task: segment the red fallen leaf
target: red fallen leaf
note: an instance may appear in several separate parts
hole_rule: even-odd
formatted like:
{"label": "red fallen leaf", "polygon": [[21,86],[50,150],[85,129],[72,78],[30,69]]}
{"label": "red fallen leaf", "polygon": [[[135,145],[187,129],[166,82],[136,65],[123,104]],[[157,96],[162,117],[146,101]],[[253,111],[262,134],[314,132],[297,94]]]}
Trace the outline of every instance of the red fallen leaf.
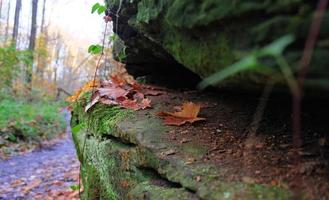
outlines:
{"label": "red fallen leaf", "polygon": [[193,122],[205,120],[205,118],[201,118],[197,117],[199,113],[200,109],[201,106],[197,104],[191,103],[193,102],[189,102],[187,103],[183,103],[181,111],[172,113],[173,112],[161,112],[157,113],[157,116],[164,118],[164,123],[168,125],[174,125],[179,126],[184,124],[188,122],[191,123],[195,123]]}
{"label": "red fallen leaf", "polygon": [[149,108],[151,107],[150,102],[151,104],[151,100],[145,98],[140,101],[139,101],[136,99],[132,100],[128,99],[125,100],[120,103],[121,107],[128,108],[128,109],[137,110]]}
{"label": "red fallen leaf", "polygon": [[122,106],[122,107],[135,110],[138,110],[139,107],[138,106],[137,100],[135,99],[133,100],[127,99],[123,101],[119,104]]}
{"label": "red fallen leaf", "polygon": [[123,96],[116,98],[115,102],[116,101],[119,105],[119,103],[124,101],[128,99],[126,98],[128,97]]}
{"label": "red fallen leaf", "polygon": [[141,90],[142,89],[142,85],[138,84],[139,83],[134,83],[133,85],[132,83],[132,88],[137,91]]}
{"label": "red fallen leaf", "polygon": [[99,101],[100,103],[108,105],[117,105],[120,104],[116,101],[109,99],[105,98],[101,98]]}
{"label": "red fallen leaf", "polygon": [[144,94],[140,92],[138,92],[134,94],[133,97],[135,99],[144,99]]}
{"label": "red fallen leaf", "polygon": [[141,101],[140,105],[141,109],[151,108],[151,100],[146,98],[145,98]]}
{"label": "red fallen leaf", "polygon": [[119,97],[123,97],[127,95],[128,93],[128,91],[119,87],[108,87],[106,88],[99,88],[97,89],[100,95],[100,97],[107,96],[109,98],[113,99],[117,99]]}
{"label": "red fallen leaf", "polygon": [[121,86],[127,83],[127,81],[123,79],[116,75],[117,76],[110,76],[112,83],[116,85]]}

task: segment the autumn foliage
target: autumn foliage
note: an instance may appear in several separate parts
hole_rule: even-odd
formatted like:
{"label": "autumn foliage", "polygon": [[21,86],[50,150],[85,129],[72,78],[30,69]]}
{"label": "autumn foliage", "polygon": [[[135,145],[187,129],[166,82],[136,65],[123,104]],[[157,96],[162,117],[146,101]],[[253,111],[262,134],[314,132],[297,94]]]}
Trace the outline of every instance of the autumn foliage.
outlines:
{"label": "autumn foliage", "polygon": [[[114,69],[111,74],[109,80],[103,81],[89,81],[72,96],[67,99],[67,101],[72,102],[76,101],[84,92],[92,91],[91,98],[85,108],[85,112],[88,112],[95,105],[99,103],[112,106],[116,106],[137,111],[138,110],[143,110],[148,108],[152,108],[151,101],[147,96],[156,96],[165,94],[164,89],[159,87],[137,83],[132,76],[129,75],[126,70],[124,64],[117,62]],[[179,126],[188,123],[205,120],[205,118],[198,117],[201,107],[201,105],[190,102],[185,102],[182,106],[177,108],[178,112],[160,112],[156,115],[163,118],[166,125],[174,125]]]}
{"label": "autumn foliage", "polygon": [[122,78],[117,76],[112,76],[109,81],[102,81],[99,87],[95,89],[95,91],[92,96],[90,103],[86,106],[85,111],[87,111],[91,108],[97,103],[100,103],[108,105],[116,105],[121,107],[130,109],[135,110],[145,109],[151,107],[151,100],[146,97],[144,93],[143,94],[144,89],[143,85],[140,85],[134,82],[134,83],[129,82]]}
{"label": "autumn foliage", "polygon": [[82,94],[89,91],[94,88],[96,88],[99,84],[98,82],[93,80],[88,82],[84,85],[76,92],[75,93],[75,94],[71,96],[66,99],[69,102],[75,102],[80,96]]}
{"label": "autumn foliage", "polygon": [[193,123],[197,121],[201,121],[206,119],[204,118],[199,118],[198,115],[200,111],[201,105],[192,103],[193,102],[185,102],[187,103],[183,103],[183,104],[180,111],[174,112],[161,112],[157,113],[157,116],[161,117],[164,119],[164,123],[167,125],[174,125],[178,126],[182,125],[186,123]]}

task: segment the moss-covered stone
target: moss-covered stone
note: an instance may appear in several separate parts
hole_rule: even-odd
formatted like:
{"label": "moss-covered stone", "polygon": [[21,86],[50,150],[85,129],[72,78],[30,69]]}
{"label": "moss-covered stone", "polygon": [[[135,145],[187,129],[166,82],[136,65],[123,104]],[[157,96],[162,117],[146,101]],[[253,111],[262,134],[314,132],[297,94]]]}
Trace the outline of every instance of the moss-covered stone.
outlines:
{"label": "moss-covered stone", "polygon": [[82,123],[86,127],[95,135],[100,136],[107,134],[114,131],[117,122],[123,119],[128,116],[132,111],[115,106],[110,106],[102,104],[97,104],[89,111],[85,113],[85,107],[90,99],[90,93],[88,92],[82,95],[73,106],[73,112],[74,114],[72,123],[72,127]]}
{"label": "moss-covered stone", "polygon": [[[80,161],[82,165],[81,170],[82,178],[85,190],[82,198],[87,199],[152,199],[156,200],[197,199],[207,199],[211,200],[224,199],[289,199],[290,192],[284,189],[266,185],[250,184],[238,182],[227,182],[220,180],[218,174],[221,169],[211,164],[204,164],[201,159],[206,153],[204,148],[195,144],[186,144],[180,145],[174,144],[163,137],[165,133],[169,128],[162,125],[159,119],[153,117],[154,113],[147,111],[142,111],[135,113],[131,113],[128,117],[120,118],[107,134],[103,133],[104,129],[102,127],[108,123],[100,118],[94,118],[98,121],[92,124],[87,123],[88,117],[83,117],[84,112],[74,113],[72,121],[85,124],[79,131],[74,133],[73,135]],[[89,127],[96,124],[99,126],[100,132],[95,129]],[[191,158],[197,162],[192,163],[188,162]],[[166,153],[172,151],[176,152],[173,154]],[[97,134],[92,132],[95,130]]]}
{"label": "moss-covered stone", "polygon": [[[294,35],[296,39],[294,43],[287,48],[284,54],[294,72],[301,57],[308,32],[317,3],[304,0],[269,0],[265,1],[253,0],[246,1],[242,0],[233,1],[229,0],[205,0],[201,1],[193,0],[136,0],[132,1],[122,0],[120,13],[126,19],[120,25],[132,28],[137,34],[122,39],[126,42],[127,48],[137,53],[127,59],[136,60],[132,57],[143,57],[144,49],[153,50],[141,63],[157,58],[162,62],[169,58],[163,54],[168,53],[178,62],[201,77],[205,78],[229,66],[255,50],[257,50],[283,36],[289,34]],[[329,13],[327,12],[324,18],[318,42],[307,78],[311,80],[321,80],[329,78],[329,72],[327,67],[329,63],[328,59],[318,59],[328,52],[328,45],[319,45],[328,40],[329,30]],[[257,71],[238,73],[230,78],[235,81],[221,82],[226,86],[236,86],[249,89],[253,85],[261,86],[265,84],[270,76],[274,76],[279,85],[287,85],[281,73],[265,74]],[[117,10],[119,1],[110,2],[110,9]],[[277,68],[276,61],[266,63],[267,67]],[[142,37],[143,45],[138,45],[132,41],[139,41]],[[321,84],[313,85],[312,87],[320,88]],[[114,30],[121,36],[122,32]],[[306,87],[310,86],[306,81]],[[277,78],[278,74],[282,78]],[[170,64],[167,69],[170,70]]]}

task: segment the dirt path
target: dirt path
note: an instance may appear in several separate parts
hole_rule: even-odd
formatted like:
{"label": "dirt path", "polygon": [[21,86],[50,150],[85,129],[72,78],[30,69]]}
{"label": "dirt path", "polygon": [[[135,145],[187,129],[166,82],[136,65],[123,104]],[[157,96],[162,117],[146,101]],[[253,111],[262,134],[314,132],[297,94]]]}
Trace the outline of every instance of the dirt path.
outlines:
{"label": "dirt path", "polygon": [[[37,151],[21,156],[14,157],[8,160],[0,161],[0,200],[9,200],[22,199],[35,200],[54,199],[78,199],[78,192],[70,189],[70,186],[78,184],[79,170],[79,163],[76,157],[76,155],[73,142],[69,136],[70,132],[68,127],[67,131],[68,137],[51,147]],[[69,120],[69,115],[65,115],[68,122]]]}

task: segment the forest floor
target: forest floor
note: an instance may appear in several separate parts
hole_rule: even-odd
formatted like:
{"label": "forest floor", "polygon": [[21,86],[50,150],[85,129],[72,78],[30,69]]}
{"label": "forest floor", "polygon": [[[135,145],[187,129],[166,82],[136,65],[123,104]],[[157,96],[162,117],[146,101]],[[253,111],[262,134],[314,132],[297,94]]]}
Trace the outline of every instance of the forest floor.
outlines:
{"label": "forest floor", "polygon": [[[77,159],[75,149],[70,134],[70,129],[68,126],[67,131],[67,136],[53,145],[33,152],[11,158],[7,160],[0,160],[0,200],[6,200],[27,199],[32,200],[63,199],[78,199],[79,195],[78,190],[74,190],[69,187],[76,187],[79,179],[79,162]],[[69,121],[69,116],[67,115],[65,120]]]}
{"label": "forest floor", "polygon": [[273,95],[268,99],[264,114],[256,125],[255,134],[251,134],[253,119],[260,101],[249,94],[237,94],[226,92],[219,94],[206,94],[193,91],[189,92],[171,92],[166,95],[152,98],[152,102],[159,102],[166,111],[188,100],[203,105],[199,115],[207,120],[178,127],[169,131],[164,137],[176,144],[181,146],[189,144],[204,147],[206,151],[202,158],[202,163],[212,163],[219,167],[221,172],[219,175],[222,180],[229,182],[243,182],[251,184],[267,184],[294,191],[294,196],[300,200],[302,195],[305,199],[329,199],[329,178],[328,168],[329,164],[329,140],[328,135],[329,125],[327,121],[326,112],[329,108],[328,101],[324,99],[305,99],[303,106],[302,121],[303,126],[302,135],[303,143],[298,152],[300,156],[298,164],[293,163],[297,158],[293,150],[291,128],[291,101],[289,96],[282,96]]}

